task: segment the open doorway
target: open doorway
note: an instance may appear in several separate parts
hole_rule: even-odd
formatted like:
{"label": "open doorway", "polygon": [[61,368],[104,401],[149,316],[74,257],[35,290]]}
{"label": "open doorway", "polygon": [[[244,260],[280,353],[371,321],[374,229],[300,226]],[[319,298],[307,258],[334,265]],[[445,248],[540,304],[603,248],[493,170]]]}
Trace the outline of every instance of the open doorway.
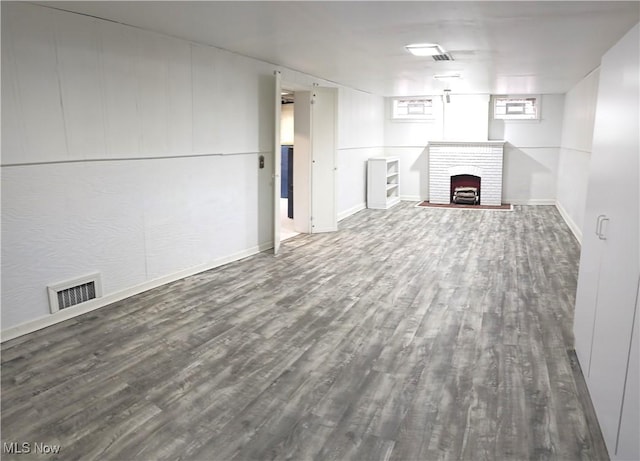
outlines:
{"label": "open doorway", "polygon": [[281,242],[298,234],[294,225],[294,154],[295,150],[294,146],[295,142],[294,130],[295,122],[294,110],[295,100],[294,91],[283,88],[281,92],[281,120],[280,124],[281,134],[281,166],[280,217],[281,227],[280,238]]}
{"label": "open doorway", "polygon": [[286,185],[292,184],[293,214],[293,231],[297,233],[309,233],[332,232],[337,230],[336,197],[337,199],[336,180],[337,88],[320,87],[314,83],[312,91],[293,85],[283,84],[280,71],[274,71],[274,87],[275,111],[274,136],[273,193],[273,228],[274,234],[273,253],[278,255],[282,238],[282,219],[289,226],[289,204],[287,196],[287,215],[284,219],[281,182],[283,173],[281,132],[283,88],[291,88],[294,101],[294,134],[292,180]]}

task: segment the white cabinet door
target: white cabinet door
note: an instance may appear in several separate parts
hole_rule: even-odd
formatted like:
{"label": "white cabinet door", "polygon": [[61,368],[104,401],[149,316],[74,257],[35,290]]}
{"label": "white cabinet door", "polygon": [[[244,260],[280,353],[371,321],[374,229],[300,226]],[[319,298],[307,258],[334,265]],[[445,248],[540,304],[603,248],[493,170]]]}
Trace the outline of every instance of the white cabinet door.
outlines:
{"label": "white cabinet door", "polygon": [[[604,219],[611,219],[606,214],[618,191],[614,190],[617,180],[618,170],[615,158],[616,150],[609,151],[607,145],[608,129],[607,125],[612,122],[610,114],[601,109],[596,114],[592,152],[589,167],[589,178],[582,235],[583,233],[574,319],[575,349],[585,378],[589,377],[598,290],[602,257],[607,241],[601,239],[600,233],[605,231],[605,226],[609,223]],[[606,97],[607,89],[600,85],[598,98]],[[607,79],[605,74],[601,79]]]}
{"label": "white cabinet door", "polygon": [[[640,81],[638,49],[640,25],[635,27],[602,58],[595,124],[588,200],[593,200],[588,205],[585,222],[584,252],[602,251],[597,290],[591,349],[586,379],[596,412],[610,455],[615,454],[629,354],[636,299],[637,280],[640,275],[640,216],[638,205],[640,197],[639,180],[639,158],[640,144],[638,135],[640,104]],[[582,330],[586,309],[581,305],[576,307],[577,344],[582,348],[587,342]],[[592,219],[601,213],[599,236],[587,236],[594,231],[588,228],[597,224]],[[585,291],[585,284],[597,281],[581,280],[580,289]],[[583,350],[579,356],[586,356]],[[601,240],[599,246],[595,239]]]}
{"label": "white cabinet door", "polygon": [[640,438],[638,434],[640,426],[640,329],[640,287],[640,281],[639,279],[634,326],[632,336],[631,350],[629,356],[629,364],[624,395],[623,410],[621,417],[620,427],[620,431],[616,453],[613,459],[624,460],[636,460],[640,459]]}
{"label": "white cabinet door", "polygon": [[[604,242],[597,237],[594,230],[599,222],[595,210],[587,210],[585,217],[586,224],[583,230],[583,239],[581,253],[574,319],[574,345],[583,374],[587,378],[589,374],[591,359],[591,350],[596,310],[597,297],[600,274],[600,267]],[[589,223],[593,228],[589,228]]]}

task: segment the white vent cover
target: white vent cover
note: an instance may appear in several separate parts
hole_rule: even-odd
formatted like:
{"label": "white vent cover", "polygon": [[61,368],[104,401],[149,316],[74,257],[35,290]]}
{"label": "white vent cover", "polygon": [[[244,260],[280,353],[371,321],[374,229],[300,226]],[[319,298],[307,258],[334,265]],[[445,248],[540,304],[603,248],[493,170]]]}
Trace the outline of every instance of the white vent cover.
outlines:
{"label": "white vent cover", "polygon": [[95,273],[90,275],[51,285],[47,287],[51,314],[58,311],[102,296],[102,287],[101,278],[99,273]]}
{"label": "white vent cover", "polygon": [[452,56],[448,53],[443,53],[445,54],[433,55],[432,58],[436,61],[452,61],[454,60]]}

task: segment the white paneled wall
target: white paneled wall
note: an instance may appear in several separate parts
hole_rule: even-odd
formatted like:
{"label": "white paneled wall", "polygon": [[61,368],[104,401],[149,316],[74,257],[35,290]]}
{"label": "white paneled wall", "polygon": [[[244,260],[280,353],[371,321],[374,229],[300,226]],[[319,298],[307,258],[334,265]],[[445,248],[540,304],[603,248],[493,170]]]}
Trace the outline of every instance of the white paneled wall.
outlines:
{"label": "white paneled wall", "polygon": [[541,96],[540,105],[540,120],[496,120],[490,119],[489,126],[489,139],[502,139],[519,148],[559,148],[563,122],[564,100],[564,95],[558,94],[546,94]]}
{"label": "white paneled wall", "polygon": [[[401,196],[411,200],[428,199],[428,152],[425,148],[429,141],[452,140],[459,135],[461,140],[473,138],[477,140],[488,128],[490,140],[507,140],[504,148],[503,201],[508,203],[533,204],[555,204],[556,183],[563,110],[563,95],[542,95],[542,117],[540,121],[520,121],[508,122],[491,120],[487,105],[487,95],[479,96],[451,95],[451,103],[457,105],[444,117],[437,115],[433,121],[425,122],[393,121],[390,112],[391,98],[387,98],[388,105],[385,120],[385,136],[386,154],[400,157],[401,168],[405,171],[401,188]],[[479,128],[470,134],[465,129],[471,122],[467,116],[456,119],[456,114],[464,113],[465,100],[474,109],[466,114],[474,114]]]}
{"label": "white paneled wall", "polygon": [[441,96],[436,96],[434,102],[436,116],[433,120],[425,121],[419,121],[393,120],[391,116],[392,98],[387,98],[385,108],[385,152],[387,156],[399,157],[401,183],[400,188],[400,195],[402,199],[416,201],[428,198],[428,152],[427,145],[429,141],[438,141],[443,139],[443,125],[442,107],[439,100]]}
{"label": "white paneled wall", "polygon": [[444,113],[443,139],[450,141],[483,141],[488,139],[489,102],[490,95],[451,95],[449,103],[443,103]]}
{"label": "white paneled wall", "polygon": [[405,148],[425,147],[429,141],[443,140],[444,121],[441,96],[433,96],[434,112],[434,118],[428,121],[404,120],[396,120],[392,119],[392,106],[393,98],[385,98],[384,136],[385,142],[385,146],[392,148],[398,147]]}
{"label": "white paneled wall", "polygon": [[599,71],[595,70],[576,85],[566,95],[565,102],[561,145],[557,181],[557,205],[576,237],[581,241],[587,190],[596,106],[599,76]]}
{"label": "white paneled wall", "polygon": [[[105,21],[25,3],[5,3],[2,9],[2,330],[49,316],[45,285],[98,271],[103,275],[105,296],[114,298],[269,247],[272,239],[271,185],[274,66],[209,47]],[[568,94],[566,108],[562,95],[543,95],[541,122],[489,122],[490,139],[506,139],[503,198],[516,203],[544,203],[556,200],[577,227],[581,226],[594,106],[583,107],[584,99],[594,98],[598,75],[592,74]],[[433,122],[392,122],[389,111],[390,99],[340,87],[338,115],[338,214],[341,219],[366,206],[366,159],[384,154],[400,158],[401,197],[415,200],[428,198],[428,142],[456,135],[455,111],[450,111],[448,128],[441,106]],[[296,88],[311,90],[313,84],[336,86],[296,71],[281,69],[284,81]],[[266,155],[266,169],[258,169],[258,155]],[[562,132],[562,151],[558,162],[563,112],[567,121]],[[455,94],[456,104],[463,104],[464,96]]]}
{"label": "white paneled wall", "polygon": [[[273,66],[216,49],[121,25],[24,3],[7,3],[2,7],[2,288],[2,331],[22,331],[50,321],[45,286],[97,271],[103,275],[104,303],[272,246],[272,210]],[[306,87],[323,81],[286,69],[282,72],[287,81]],[[372,117],[363,119],[359,132],[375,133],[379,128],[365,129]],[[266,156],[266,168],[258,169],[258,156]]]}
{"label": "white paneled wall", "polygon": [[495,140],[505,140],[503,188],[503,202],[515,204],[555,204],[556,194],[556,187],[564,102],[564,95],[541,95],[541,120],[527,121],[519,120],[513,121],[495,120],[489,119],[489,138]]}
{"label": "white paneled wall", "polygon": [[[105,125],[106,144],[106,158],[117,158],[123,156],[141,157],[141,135],[142,123],[138,110],[138,83],[137,60],[138,50],[131,45],[137,43],[138,31],[127,27],[97,22],[97,26],[100,31],[102,56],[101,64],[106,71],[102,76],[104,88],[103,93],[108,96],[104,98],[105,117],[107,121]],[[189,123],[192,111],[189,104],[187,114]],[[191,152],[191,146],[189,142],[189,149],[184,152]],[[175,119],[185,115],[184,111]],[[176,131],[183,131],[176,126]],[[190,134],[186,139],[191,140]]]}
{"label": "white paneled wall", "polygon": [[[73,17],[67,15],[52,13],[54,28],[55,57],[57,61],[56,75],[59,80],[68,155],[69,159],[104,158],[105,152],[105,124],[104,109],[105,99],[111,96],[102,93],[100,46],[101,40],[95,29],[96,21],[86,20],[78,21]],[[145,99],[141,97],[139,101],[141,107],[145,107]],[[140,90],[152,91],[146,85],[141,85]],[[149,79],[148,83],[151,88],[156,79]],[[158,111],[147,111],[151,114],[158,116]],[[161,114],[166,116],[166,108]],[[152,69],[155,75],[157,69]],[[139,91],[140,96],[145,91]],[[167,136],[165,128],[163,135]],[[19,78],[24,77],[20,73]],[[25,124],[30,122],[26,119]]]}
{"label": "white paneled wall", "polygon": [[599,69],[596,69],[575,85],[565,96],[564,112],[561,144],[563,148],[567,148],[584,152],[591,152],[592,148],[594,126],[599,78]]}
{"label": "white paneled wall", "polygon": [[385,150],[381,147],[364,148],[341,150],[338,151],[339,192],[338,199],[338,219],[343,219],[365,208],[366,208],[367,161],[369,158],[383,156]]}
{"label": "white paneled wall", "polygon": [[551,205],[555,204],[556,190],[556,185],[559,151],[559,147],[519,147],[507,142],[505,146],[503,173],[503,202],[514,204]]}
{"label": "white paneled wall", "polygon": [[173,158],[138,161],[79,162],[67,164],[44,164],[18,168],[2,168],[3,215],[2,230],[3,298],[2,319],[4,328],[48,314],[45,285],[97,271],[103,273],[104,293],[117,293],[175,273],[209,266],[231,255],[257,251],[257,247],[267,245],[270,237],[270,217],[259,213],[258,208],[269,209],[269,195],[259,193],[269,189],[270,172],[254,168],[257,158],[253,155],[233,155],[220,157]]}
{"label": "white paneled wall", "polygon": [[368,158],[383,155],[384,135],[384,98],[359,91],[345,88],[341,88],[339,92],[338,162],[338,218],[342,219],[366,207],[366,171]]}
{"label": "white paneled wall", "polygon": [[[61,103],[60,82],[57,71],[55,39],[55,24],[52,20],[53,15],[50,11],[39,8],[4,4],[2,8],[2,105],[3,115],[2,158],[3,163],[42,162],[69,159],[67,139]],[[8,118],[10,125],[5,128],[4,123]],[[8,113],[17,115],[9,117]]]}
{"label": "white paneled wall", "polygon": [[17,115],[16,130],[6,130],[2,145],[12,148],[3,153],[3,164],[114,158],[133,158],[199,154],[250,153],[270,150],[270,127],[261,118],[271,116],[267,94],[270,90],[272,66],[219,50],[104,21],[29,5],[12,5],[3,9],[3,59],[3,88],[7,89],[10,110]]}
{"label": "white paneled wall", "polygon": [[417,201],[428,197],[429,190],[428,165],[428,148],[420,146],[416,147],[408,146],[386,146],[384,155],[399,158],[400,178],[400,196],[402,200],[406,200]]}

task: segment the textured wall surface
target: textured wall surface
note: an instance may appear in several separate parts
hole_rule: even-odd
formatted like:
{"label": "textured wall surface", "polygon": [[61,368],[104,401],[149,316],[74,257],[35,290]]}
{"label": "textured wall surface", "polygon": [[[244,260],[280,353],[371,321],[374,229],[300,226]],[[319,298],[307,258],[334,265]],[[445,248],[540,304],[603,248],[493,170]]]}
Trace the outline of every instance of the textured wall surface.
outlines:
{"label": "textured wall surface", "polygon": [[[272,165],[274,66],[213,48],[101,20],[28,4],[2,4],[2,330],[50,315],[45,286],[90,273],[101,272],[106,296],[134,291],[156,280],[165,280],[269,247],[273,238]],[[352,90],[344,90],[339,110],[345,135],[341,139],[344,173],[353,174],[371,146],[381,146],[383,99]],[[362,180],[351,181],[338,170],[342,193],[340,203],[345,210],[363,201],[365,187]],[[283,79],[299,88],[327,82],[283,68]],[[258,168],[260,154],[266,157],[265,169]]]}

